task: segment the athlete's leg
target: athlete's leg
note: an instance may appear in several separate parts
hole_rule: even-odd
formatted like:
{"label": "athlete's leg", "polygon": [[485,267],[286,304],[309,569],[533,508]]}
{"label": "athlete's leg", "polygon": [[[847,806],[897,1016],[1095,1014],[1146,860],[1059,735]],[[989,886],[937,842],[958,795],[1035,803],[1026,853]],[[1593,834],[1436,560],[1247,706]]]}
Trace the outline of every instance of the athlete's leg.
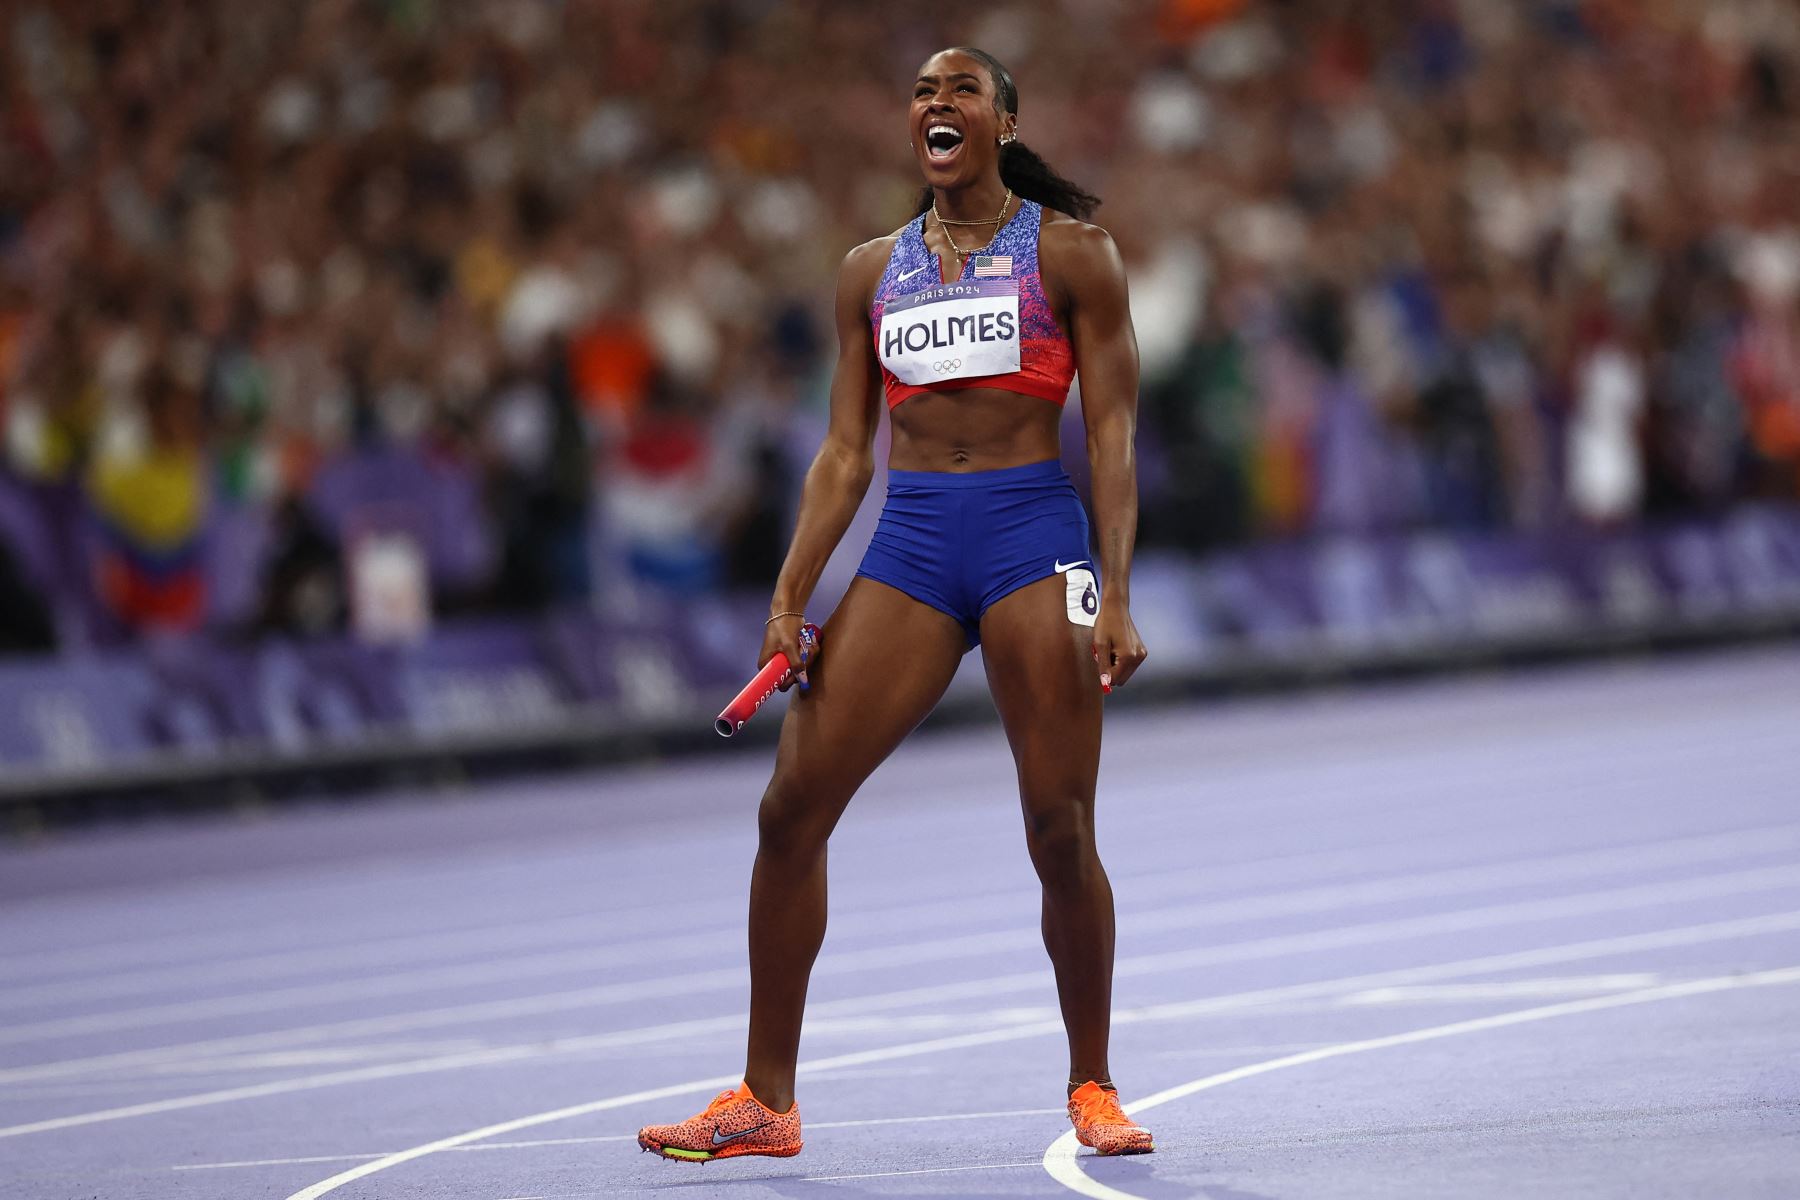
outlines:
{"label": "athlete's leg", "polygon": [[795,1068],[809,974],[826,930],[826,842],[855,790],[934,706],[947,687],[969,643],[957,620],[887,585],[858,576],[824,628],[818,664],[809,669],[810,692],[793,698],[783,723],[774,775],[762,800],[759,816],[760,841],[751,886],[749,934],[752,991],[745,1081],[759,1100],[781,1113],[792,1103]]}
{"label": "athlete's leg", "polygon": [[1024,586],[996,601],[982,617],[980,632],[988,681],[1015,759],[1030,853],[1043,887],[1042,933],[1053,965],[1069,1042],[1071,1079],[1107,1081],[1114,932],[1113,896],[1095,844],[1094,799],[1101,735],[1101,695],[1091,651],[1091,629],[1068,620],[1065,579],[1060,573]]}

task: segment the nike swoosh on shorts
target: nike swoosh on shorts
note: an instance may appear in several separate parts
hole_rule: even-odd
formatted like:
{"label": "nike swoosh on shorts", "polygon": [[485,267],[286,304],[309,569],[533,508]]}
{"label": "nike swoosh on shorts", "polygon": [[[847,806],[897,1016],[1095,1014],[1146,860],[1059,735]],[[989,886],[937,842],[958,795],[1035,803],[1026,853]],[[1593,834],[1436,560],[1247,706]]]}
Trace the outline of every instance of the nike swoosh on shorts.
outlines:
{"label": "nike swoosh on shorts", "polygon": [[1056,561],[1054,569],[1056,573],[1062,573],[1068,570],[1087,564],[1090,560],[1078,560],[1065,565],[1058,559]]}

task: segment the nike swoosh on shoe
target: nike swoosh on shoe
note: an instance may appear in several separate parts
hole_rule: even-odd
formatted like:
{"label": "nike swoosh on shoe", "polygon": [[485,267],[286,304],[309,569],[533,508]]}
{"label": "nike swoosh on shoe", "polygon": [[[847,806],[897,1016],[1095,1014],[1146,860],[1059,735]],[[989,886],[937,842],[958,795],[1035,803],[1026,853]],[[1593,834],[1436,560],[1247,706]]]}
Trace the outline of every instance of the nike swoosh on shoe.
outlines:
{"label": "nike swoosh on shoe", "polygon": [[766,1122],[724,1136],[716,1125],[712,1135],[712,1143],[715,1147],[726,1144],[767,1127],[774,1122]]}

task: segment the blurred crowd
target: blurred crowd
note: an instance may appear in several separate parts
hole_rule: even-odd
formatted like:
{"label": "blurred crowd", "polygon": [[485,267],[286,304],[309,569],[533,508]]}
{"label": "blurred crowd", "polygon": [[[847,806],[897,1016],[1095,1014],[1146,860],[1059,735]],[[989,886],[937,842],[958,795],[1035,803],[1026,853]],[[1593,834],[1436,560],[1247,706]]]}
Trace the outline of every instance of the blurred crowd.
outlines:
{"label": "blurred crowd", "polygon": [[1105,201],[1098,215],[1126,256],[1142,358],[1143,542],[1201,553],[1255,539],[1430,528],[1530,531],[1713,511],[1748,498],[1800,497],[1800,21],[1790,0],[1063,0],[936,9],[835,0],[185,0],[19,0],[0,19],[0,650],[104,640],[156,628],[311,633],[340,627],[359,603],[478,613],[578,603],[619,584],[689,594],[768,584],[778,568],[799,477],[819,439],[832,354],[831,283],[843,251],[906,220],[917,188],[904,135],[909,81],[919,62],[946,43],[984,46],[1019,78],[1021,138]]}

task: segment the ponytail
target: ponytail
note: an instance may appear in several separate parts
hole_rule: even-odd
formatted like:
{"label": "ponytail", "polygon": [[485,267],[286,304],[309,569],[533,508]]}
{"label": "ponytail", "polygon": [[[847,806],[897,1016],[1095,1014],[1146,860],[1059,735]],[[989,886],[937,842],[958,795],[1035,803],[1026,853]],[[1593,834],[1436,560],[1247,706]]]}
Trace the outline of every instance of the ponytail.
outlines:
{"label": "ponytail", "polygon": [[[1002,183],[1020,197],[1080,219],[1087,219],[1101,203],[1099,198],[1059,174],[1038,153],[1016,140],[1001,146],[999,165]],[[987,52],[971,47],[954,47],[956,51],[977,59],[987,68],[995,87],[997,110],[1016,115],[1018,109],[1018,95],[1016,85],[1008,69]],[[932,189],[922,189],[916,216],[932,211],[934,199]]]}
{"label": "ponytail", "polygon": [[[1002,183],[1020,197],[1083,220],[1087,219],[1102,202],[1099,198],[1061,175],[1034,151],[1016,140],[1003,146],[1000,152],[1000,172]],[[916,216],[930,212],[934,202],[933,190],[927,186],[921,192]]]}

